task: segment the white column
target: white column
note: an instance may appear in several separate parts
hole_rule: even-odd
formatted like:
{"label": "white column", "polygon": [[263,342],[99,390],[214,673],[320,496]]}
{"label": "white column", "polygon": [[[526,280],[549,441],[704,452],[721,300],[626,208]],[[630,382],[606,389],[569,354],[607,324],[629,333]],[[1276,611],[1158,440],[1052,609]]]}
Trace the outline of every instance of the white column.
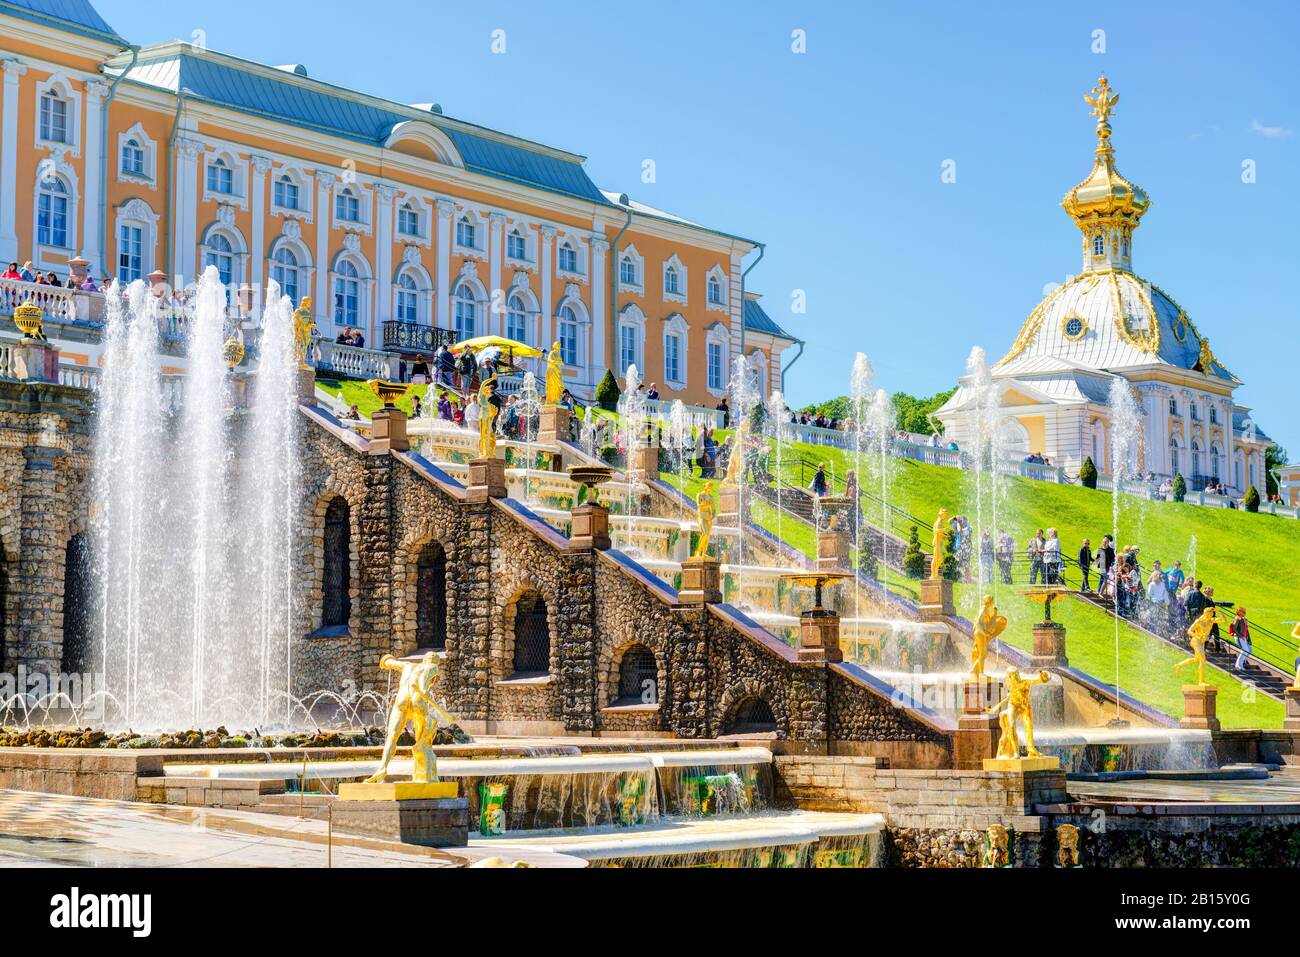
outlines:
{"label": "white column", "polygon": [[19,92],[20,79],[27,71],[27,67],[18,60],[7,59],[2,62],[3,70],[3,99],[0,126],[0,258],[6,263],[19,258],[16,225],[17,157]]}
{"label": "white column", "polygon": [[173,261],[171,265],[174,287],[181,288],[196,278],[198,178],[198,158],[203,149],[200,141],[189,138],[180,138],[176,146],[176,194],[173,199]]}
{"label": "white column", "polygon": [[490,236],[489,255],[489,334],[504,335],[504,322],[505,310],[504,291],[502,286],[503,242],[505,215],[499,212],[489,212],[489,232]]}
{"label": "white column", "polygon": [[450,262],[452,239],[452,224],[455,213],[455,204],[451,199],[439,198],[436,202],[437,225],[436,230],[436,292],[437,302],[436,327],[444,329],[452,329],[450,309]]}
{"label": "white column", "polygon": [[540,330],[543,342],[547,348],[555,341],[554,306],[552,290],[553,274],[551,263],[551,248],[557,232],[556,227],[543,224],[540,228],[540,236],[538,264],[541,281],[541,317]]}
{"label": "white column", "polygon": [[376,254],[376,304],[372,314],[371,330],[368,339],[371,348],[381,349],[382,319],[391,318],[392,301],[393,265],[392,257],[394,234],[393,222],[394,204],[399,191],[391,185],[377,185],[375,189],[376,214],[375,219]]}
{"label": "white column", "polygon": [[596,385],[603,374],[606,364],[606,352],[605,333],[607,322],[606,291],[610,280],[605,273],[606,252],[610,245],[601,233],[593,233],[591,240],[591,313],[592,319],[591,352],[586,366],[588,384]]}
{"label": "white column", "polygon": [[331,189],[336,180],[335,174],[327,171],[317,171],[315,175],[316,181],[315,214],[316,218],[315,285],[314,318],[322,330],[329,328],[325,323],[331,312],[329,297],[330,252],[329,237],[332,212]]}
{"label": "white column", "polygon": [[99,204],[103,182],[101,139],[105,122],[105,100],[109,87],[101,81],[91,80],[84,84],[85,96],[85,185],[82,204],[84,225],[81,256],[89,262],[92,275],[97,271],[103,272],[106,268],[102,254],[104,224],[100,222]]}
{"label": "white column", "polygon": [[273,165],[269,157],[254,155],[251,162],[252,175],[250,192],[251,214],[251,234],[249,280],[253,295],[253,300],[251,317],[256,325],[260,323],[265,294],[265,266],[266,262],[265,225],[267,176]]}
{"label": "white column", "polygon": [[[1224,453],[1226,464],[1226,473],[1225,478],[1230,486],[1235,485],[1234,450],[1234,436],[1232,410],[1232,399],[1223,400],[1221,408],[1221,417],[1223,422],[1224,440]],[[1244,485],[1249,485],[1249,475],[1248,470],[1243,475],[1243,487],[1238,490],[1244,495],[1245,489]],[[1263,490],[1256,490],[1261,492],[1263,495]]]}

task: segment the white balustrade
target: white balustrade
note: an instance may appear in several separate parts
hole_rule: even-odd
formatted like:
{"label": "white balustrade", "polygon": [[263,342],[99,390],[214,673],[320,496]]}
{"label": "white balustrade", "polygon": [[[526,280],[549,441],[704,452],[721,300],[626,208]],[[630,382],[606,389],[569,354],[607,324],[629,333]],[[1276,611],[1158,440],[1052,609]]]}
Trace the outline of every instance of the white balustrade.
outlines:
{"label": "white balustrade", "polygon": [[79,318],[77,299],[81,294],[77,291],[55,286],[23,282],[18,280],[0,279],[0,313],[11,314],[15,308],[29,301],[40,307],[45,317],[49,319],[67,322],[75,321]]}
{"label": "white balustrade", "polygon": [[396,357],[384,352],[340,344],[327,339],[320,339],[314,343],[312,353],[315,367],[319,370],[331,371],[355,379],[395,378]]}

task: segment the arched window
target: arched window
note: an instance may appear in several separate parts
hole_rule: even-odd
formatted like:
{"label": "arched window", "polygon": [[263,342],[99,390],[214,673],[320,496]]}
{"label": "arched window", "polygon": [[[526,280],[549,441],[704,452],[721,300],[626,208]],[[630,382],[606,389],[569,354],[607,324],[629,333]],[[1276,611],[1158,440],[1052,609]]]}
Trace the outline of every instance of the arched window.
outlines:
{"label": "arched window", "polygon": [[146,157],[144,148],[134,136],[126,140],[122,146],[120,165],[122,173],[140,176],[146,176]]}
{"label": "arched window", "polygon": [[617,695],[611,704],[618,706],[658,703],[658,674],[657,661],[652,651],[645,646],[637,644],[626,651],[620,663]]}
{"label": "arched window", "polygon": [[478,306],[473,287],[469,283],[461,282],[456,289],[454,297],[454,330],[458,341],[474,338],[476,334]]}
{"label": "arched window", "polygon": [[681,295],[679,272],[674,266],[670,266],[665,270],[664,277],[664,290],[666,294]]}
{"label": "arched window", "polygon": [[423,546],[418,556],[416,574],[416,636],[417,648],[442,650],[446,647],[447,625],[446,578],[446,553],[438,542],[429,542]]}
{"label": "arched window", "polygon": [[233,245],[228,238],[220,233],[213,233],[209,238],[204,262],[205,266],[216,266],[221,282],[229,287],[233,283],[235,258]]}
{"label": "arched window", "polygon": [[550,672],[550,646],[549,625],[546,604],[541,595],[535,592],[528,592],[519,598],[515,606],[513,669],[515,677],[541,676]]}
{"label": "arched window", "polygon": [[574,366],[578,364],[578,318],[573,306],[567,305],[560,310],[558,326],[558,338],[561,345],[562,360],[567,365]]}
{"label": "arched window", "polygon": [[398,230],[399,234],[410,237],[418,237],[422,235],[420,226],[421,220],[419,210],[414,201],[408,201],[398,210]]}
{"label": "arched window", "polygon": [[754,734],[775,732],[777,728],[775,717],[771,707],[767,700],[757,695],[752,695],[742,700],[736,707],[732,718],[725,731],[731,734]]}
{"label": "arched window", "polygon": [[520,261],[527,261],[527,244],[526,239],[518,227],[513,227],[507,237],[506,254],[508,258]]}
{"label": "arched window", "polygon": [[144,231],[141,226],[129,223],[120,223],[119,228],[119,242],[118,257],[119,261],[118,278],[122,283],[129,283],[144,278],[143,258]]}
{"label": "arched window", "polygon": [[399,276],[397,284],[396,305],[397,318],[401,321],[411,323],[419,322],[419,293],[416,281],[409,273],[404,272]]}
{"label": "arched window", "polygon": [[707,298],[709,303],[717,305],[723,304],[723,294],[722,285],[716,276],[710,276],[707,285]]}
{"label": "arched window", "polygon": [[340,261],[336,269],[335,288],[335,324],[342,326],[352,326],[359,324],[360,308],[360,291],[361,285],[358,271],[353,263],[345,259]]}
{"label": "arched window", "polygon": [[517,342],[528,343],[527,324],[527,308],[523,297],[517,293],[513,293],[509,298],[507,305],[506,337]]}
{"label": "arched window", "polygon": [[1201,452],[1200,447],[1197,441],[1193,440],[1191,444],[1192,464],[1193,477],[1199,477],[1202,475],[1201,466]]}
{"label": "arched window", "polygon": [[1220,477],[1220,459],[1221,455],[1219,447],[1213,444],[1210,451],[1211,457],[1211,471],[1212,477],[1217,481]]}
{"label": "arched window", "polygon": [[234,171],[223,158],[217,158],[209,163],[207,169],[207,192],[225,195],[231,195],[234,191]]}
{"label": "arched window", "polygon": [[463,216],[457,221],[456,234],[456,241],[458,245],[472,249],[477,248],[476,243],[476,229],[474,223],[470,220],[468,216]]}
{"label": "arched window", "polygon": [[296,254],[286,245],[281,245],[273,255],[272,278],[281,286],[281,293],[294,303],[299,302],[300,265]]}
{"label": "arched window", "polygon": [[1176,439],[1170,438],[1170,452],[1171,474],[1180,474],[1180,452]]}
{"label": "arched window", "polygon": [[91,633],[90,616],[92,605],[92,582],[89,544],[84,533],[70,537],[65,550],[65,566],[63,612],[63,640],[62,671],[71,674],[87,671],[89,666]]}
{"label": "arched window", "polygon": [[323,602],[321,628],[346,627],[349,623],[351,607],[350,591],[351,583],[350,552],[350,508],[346,500],[336,496],[330,502],[326,510],[324,524],[324,562],[322,588]]}
{"label": "arched window", "polygon": [[1123,257],[1126,258],[1129,256],[1129,238],[1125,235],[1121,241],[1121,252]]}
{"label": "arched window", "polygon": [[69,235],[69,189],[63,178],[56,175],[41,178],[38,193],[38,244],[66,249],[70,248]]}
{"label": "arched window", "polygon": [[299,210],[299,185],[287,174],[283,174],[275,181],[273,199],[274,205],[287,210]]}
{"label": "arched window", "polygon": [[344,189],[336,196],[335,217],[341,221],[355,223],[360,221],[360,199],[349,187]]}
{"label": "arched window", "polygon": [[630,255],[626,254],[620,259],[620,282],[624,284],[636,286],[640,284],[638,269],[635,261]]}
{"label": "arched window", "polygon": [[1217,407],[1211,405],[1209,408],[1209,421],[1212,425],[1218,423],[1218,418]]}
{"label": "arched window", "polygon": [[558,268],[561,272],[578,273],[578,252],[571,242],[566,239],[560,245],[557,252],[557,262]]}
{"label": "arched window", "polygon": [[1093,243],[1093,253],[1094,257],[1100,257],[1104,256],[1104,238],[1101,234],[1097,234],[1094,238]]}
{"label": "arched window", "polygon": [[1169,398],[1169,414],[1172,416],[1179,416],[1177,401],[1178,400],[1174,397]]}
{"label": "arched window", "polygon": [[68,101],[48,91],[40,96],[40,138],[47,142],[70,143],[68,118],[69,114],[69,106]]}

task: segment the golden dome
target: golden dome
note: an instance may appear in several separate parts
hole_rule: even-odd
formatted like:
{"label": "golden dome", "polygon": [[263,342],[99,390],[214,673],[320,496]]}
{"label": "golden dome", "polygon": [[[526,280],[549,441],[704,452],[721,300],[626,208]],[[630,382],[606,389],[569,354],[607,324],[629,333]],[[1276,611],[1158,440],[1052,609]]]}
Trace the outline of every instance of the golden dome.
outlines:
{"label": "golden dome", "polygon": [[1124,225],[1134,229],[1150,204],[1150,199],[1142,188],[1125,179],[1115,167],[1113,148],[1110,143],[1111,129],[1108,119],[1119,97],[1111,88],[1106,77],[1101,76],[1091,95],[1084,94],[1085,101],[1093,107],[1091,114],[1097,117],[1096,131],[1098,139],[1093,168],[1088,177],[1065,194],[1062,205],[1079,227],[1087,232],[1099,225]]}

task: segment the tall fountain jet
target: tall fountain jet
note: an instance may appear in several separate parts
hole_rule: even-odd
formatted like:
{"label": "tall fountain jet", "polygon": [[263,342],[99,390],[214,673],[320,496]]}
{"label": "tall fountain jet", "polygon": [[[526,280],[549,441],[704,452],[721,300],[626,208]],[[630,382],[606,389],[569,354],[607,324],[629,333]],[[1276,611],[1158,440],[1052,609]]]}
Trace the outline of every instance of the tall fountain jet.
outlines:
{"label": "tall fountain jet", "polygon": [[99,601],[94,657],[105,688],[104,724],[144,730],[210,726],[265,727],[292,724],[289,648],[295,625],[293,566],[298,544],[301,489],[298,458],[297,356],[293,341],[291,304],[271,285],[250,409],[237,402],[236,375],[227,363],[227,342],[239,332],[215,269],[209,269],[198,283],[186,346],[188,363],[179,411],[163,400],[163,352],[158,333],[160,300],[142,283],[108,289],[104,364],[96,406],[91,527]]}

